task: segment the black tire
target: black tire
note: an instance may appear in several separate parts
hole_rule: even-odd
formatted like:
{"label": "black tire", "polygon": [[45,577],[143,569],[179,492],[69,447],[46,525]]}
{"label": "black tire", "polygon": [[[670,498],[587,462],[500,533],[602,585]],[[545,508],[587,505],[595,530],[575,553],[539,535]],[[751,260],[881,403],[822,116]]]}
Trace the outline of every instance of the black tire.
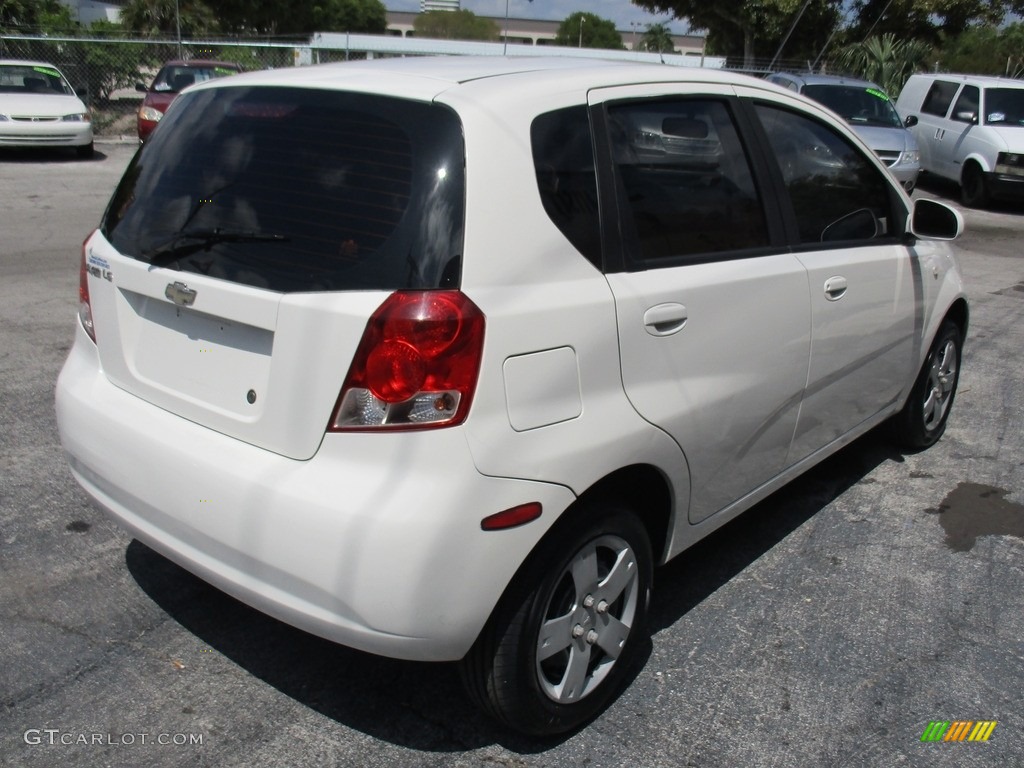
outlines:
{"label": "black tire", "polygon": [[959,327],[947,320],[941,327],[930,349],[904,408],[896,417],[897,438],[904,446],[913,449],[919,449],[931,446],[942,436],[955,398],[959,375],[962,349],[962,340]]}
{"label": "black tire", "polygon": [[91,159],[94,155],[94,143],[89,143],[91,144],[76,147],[76,154],[79,159]]}
{"label": "black tire", "polygon": [[964,168],[961,183],[961,200],[964,205],[973,208],[985,208],[991,203],[991,197],[986,178],[979,165],[974,162],[968,162]]}
{"label": "black tire", "polygon": [[[620,688],[646,638],[645,623],[652,581],[652,557],[648,534],[638,518],[619,506],[582,509],[546,538],[520,570],[460,668],[462,680],[471,698],[494,718],[513,729],[533,735],[551,735],[571,730],[599,713]],[[544,653],[542,633],[551,635]]]}

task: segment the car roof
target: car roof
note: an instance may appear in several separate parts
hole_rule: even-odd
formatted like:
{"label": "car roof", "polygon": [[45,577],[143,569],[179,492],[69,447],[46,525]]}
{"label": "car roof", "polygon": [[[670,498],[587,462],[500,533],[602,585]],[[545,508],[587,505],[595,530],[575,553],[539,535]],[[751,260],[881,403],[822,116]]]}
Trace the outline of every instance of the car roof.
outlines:
{"label": "car roof", "polygon": [[171,60],[164,62],[163,67],[173,66],[177,67],[192,68],[223,67],[228,67],[240,69],[240,65],[236,62],[220,60],[198,59],[190,59],[186,60]]}
{"label": "car roof", "polygon": [[799,74],[787,72],[777,73],[805,85],[846,85],[860,87],[867,87],[879,89],[878,85],[870,81],[855,77],[851,77],[840,75],[832,75],[812,73],[803,73]]}
{"label": "car roof", "polygon": [[8,59],[0,59],[0,65],[21,66],[36,66],[47,67],[55,70],[60,71],[58,67],[51,63],[42,61],[34,60]]}
{"label": "car roof", "polygon": [[442,93],[484,81],[487,89],[495,94],[521,92],[527,89],[536,94],[549,93],[644,83],[683,82],[725,85],[736,84],[775,90],[777,87],[751,76],[714,69],[554,56],[524,57],[431,56],[379,59],[250,72],[233,77],[229,81],[217,80],[201,84],[197,88],[236,87],[248,85],[288,86],[362,91],[388,95],[431,100]]}
{"label": "car roof", "polygon": [[922,73],[914,77],[925,77],[931,80],[944,80],[962,82],[969,82],[977,85],[1007,87],[1008,88],[1024,88],[1024,81],[1019,79],[996,76],[950,73],[952,74],[942,73],[934,74]]}

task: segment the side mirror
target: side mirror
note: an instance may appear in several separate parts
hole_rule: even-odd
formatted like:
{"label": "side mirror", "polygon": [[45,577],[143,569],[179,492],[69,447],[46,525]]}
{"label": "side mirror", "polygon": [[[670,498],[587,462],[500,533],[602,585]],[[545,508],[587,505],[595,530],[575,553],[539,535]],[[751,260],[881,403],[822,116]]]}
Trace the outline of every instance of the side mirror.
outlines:
{"label": "side mirror", "polygon": [[948,205],[939,201],[923,198],[914,200],[908,229],[910,233],[917,237],[934,240],[954,240],[963,232],[964,226],[963,218],[959,211]]}
{"label": "side mirror", "polygon": [[910,128],[916,126],[919,121],[917,115],[908,115],[904,121],[905,128]]}
{"label": "side mirror", "polygon": [[135,89],[137,92],[146,93],[149,89],[141,82],[135,82]]}

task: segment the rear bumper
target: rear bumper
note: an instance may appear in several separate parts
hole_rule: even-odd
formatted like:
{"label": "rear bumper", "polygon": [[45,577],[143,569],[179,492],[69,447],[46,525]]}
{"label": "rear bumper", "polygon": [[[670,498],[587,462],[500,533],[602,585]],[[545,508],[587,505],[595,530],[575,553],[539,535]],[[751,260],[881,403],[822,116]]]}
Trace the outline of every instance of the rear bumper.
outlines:
{"label": "rear bumper", "polygon": [[[455,660],[466,654],[511,577],[550,524],[574,498],[567,489],[556,485],[482,476],[476,471],[460,428],[415,433],[328,435],[314,458],[300,462],[255,447],[179,418],[111,385],[99,367],[97,350],[80,329],[57,383],[56,403],[59,432],[74,476],[94,501],[145,543],[231,595],[292,625],[345,645],[383,655],[416,660]],[[479,521],[489,514],[530,501],[541,501],[544,515],[529,526],[498,532],[482,532]]]}

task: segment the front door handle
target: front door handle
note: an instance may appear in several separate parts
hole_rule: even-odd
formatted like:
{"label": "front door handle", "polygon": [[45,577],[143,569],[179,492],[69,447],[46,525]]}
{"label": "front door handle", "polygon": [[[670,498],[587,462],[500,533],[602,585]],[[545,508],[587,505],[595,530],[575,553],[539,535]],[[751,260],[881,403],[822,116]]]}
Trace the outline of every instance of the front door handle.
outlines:
{"label": "front door handle", "polygon": [[832,301],[837,301],[846,293],[848,286],[846,278],[841,276],[833,276],[826,280],[824,286],[824,290],[827,300]]}
{"label": "front door handle", "polygon": [[688,314],[685,306],[677,303],[663,303],[650,308],[644,313],[643,320],[646,332],[654,336],[667,336],[675,333],[682,329],[687,322]]}

